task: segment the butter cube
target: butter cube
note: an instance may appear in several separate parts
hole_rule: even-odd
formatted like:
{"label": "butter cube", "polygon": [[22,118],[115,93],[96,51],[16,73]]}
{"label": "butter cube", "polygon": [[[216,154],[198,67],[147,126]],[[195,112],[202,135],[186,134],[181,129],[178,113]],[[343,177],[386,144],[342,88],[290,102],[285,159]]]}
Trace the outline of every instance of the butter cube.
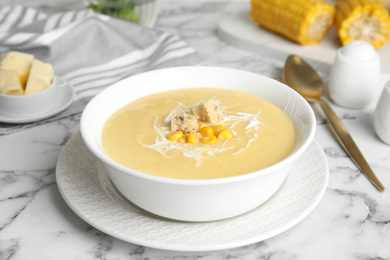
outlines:
{"label": "butter cube", "polygon": [[18,76],[21,84],[23,87],[23,89],[26,84],[27,80],[29,76],[30,69],[34,58],[33,55],[28,54],[19,52],[7,52],[0,57],[0,70],[8,71],[9,70],[15,70],[18,72]]}
{"label": "butter cube", "polygon": [[0,93],[10,95],[23,95],[24,91],[24,87],[21,84],[20,79],[18,76],[18,71],[16,70],[0,70]]}
{"label": "butter cube", "polygon": [[33,62],[31,68],[30,73],[26,86],[25,91],[25,95],[35,93],[40,91],[49,87],[52,82],[54,74],[53,68],[50,64],[44,63],[38,60],[33,60]]}

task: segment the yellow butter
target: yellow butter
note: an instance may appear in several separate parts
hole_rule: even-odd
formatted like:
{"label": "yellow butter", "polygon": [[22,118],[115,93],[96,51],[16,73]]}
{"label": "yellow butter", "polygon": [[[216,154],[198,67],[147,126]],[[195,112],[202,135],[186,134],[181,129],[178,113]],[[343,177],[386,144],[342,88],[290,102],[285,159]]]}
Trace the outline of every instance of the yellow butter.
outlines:
{"label": "yellow butter", "polygon": [[25,92],[26,95],[38,92],[49,87],[52,82],[54,73],[52,66],[50,64],[44,63],[38,60],[34,60],[32,64],[29,77],[26,85]]}
{"label": "yellow butter", "polygon": [[24,87],[21,84],[20,80],[18,76],[18,71],[16,70],[0,70],[0,93],[10,95],[23,95],[24,91]]}
{"label": "yellow butter", "polygon": [[33,55],[19,52],[7,52],[0,57],[0,70],[8,71],[11,70],[15,70],[18,72],[18,76],[20,81],[20,84],[24,87],[26,84],[34,57]]}

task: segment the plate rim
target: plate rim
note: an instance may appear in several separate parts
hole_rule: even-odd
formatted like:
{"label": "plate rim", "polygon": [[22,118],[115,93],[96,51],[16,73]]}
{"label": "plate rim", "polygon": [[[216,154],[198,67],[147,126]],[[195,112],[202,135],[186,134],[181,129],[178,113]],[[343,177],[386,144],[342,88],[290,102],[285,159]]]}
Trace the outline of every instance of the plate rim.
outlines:
{"label": "plate rim", "polygon": [[[310,146],[310,147],[314,146],[314,148],[324,160],[324,165],[322,173],[318,174],[322,176],[323,184],[316,194],[316,198],[311,204],[311,205],[301,212],[300,215],[293,220],[266,234],[261,234],[240,240],[240,242],[229,242],[218,245],[187,245],[185,246],[166,243],[162,244],[155,241],[146,241],[138,239],[136,236],[131,237],[127,237],[122,234],[119,234],[110,230],[108,226],[103,226],[90,219],[80,208],[72,202],[66,191],[63,190],[64,180],[60,172],[62,161],[65,153],[72,149],[74,145],[85,145],[82,140],[80,132],[76,132],[66,144],[61,153],[57,162],[56,173],[57,186],[61,195],[66,203],[79,217],[92,226],[101,231],[111,236],[124,241],[127,242],[152,248],[185,252],[196,252],[213,251],[234,248],[259,242],[271,238],[284,232],[291,228],[300,222],[310,214],[318,204],[322,198],[327,188],[329,177],[329,168],[324,151],[315,139]],[[264,205],[268,203],[272,203],[272,198],[257,208],[239,216],[228,219],[208,222],[187,222],[190,224],[194,224],[209,225],[214,223],[225,222],[226,226],[231,221],[238,221],[250,212],[258,210]],[[121,207],[110,195],[106,193],[98,181],[92,181],[93,185],[97,185],[101,189],[105,196],[109,197],[116,204]],[[173,220],[167,220],[173,225],[187,223]],[[99,165],[95,164],[94,166],[97,172],[99,169]],[[136,212],[132,212],[133,214],[142,216],[142,213]],[[89,152],[91,157],[95,160],[96,159],[91,152]],[[155,221],[161,221],[156,216]],[[123,208],[124,212],[129,209]],[[276,196],[277,193],[272,197]]]}

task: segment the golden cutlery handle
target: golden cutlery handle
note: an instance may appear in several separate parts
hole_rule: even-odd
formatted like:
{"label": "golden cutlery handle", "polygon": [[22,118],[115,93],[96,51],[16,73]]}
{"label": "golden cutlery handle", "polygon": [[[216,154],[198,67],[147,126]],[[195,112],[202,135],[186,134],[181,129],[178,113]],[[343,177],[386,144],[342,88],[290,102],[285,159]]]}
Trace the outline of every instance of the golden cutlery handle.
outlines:
{"label": "golden cutlery handle", "polygon": [[375,187],[381,192],[385,191],[385,188],[376,176],[362,154],[344,125],[337,115],[326,101],[322,99],[317,99],[317,100],[327,117],[335,133],[336,137],[338,141],[346,152],[357,166]]}

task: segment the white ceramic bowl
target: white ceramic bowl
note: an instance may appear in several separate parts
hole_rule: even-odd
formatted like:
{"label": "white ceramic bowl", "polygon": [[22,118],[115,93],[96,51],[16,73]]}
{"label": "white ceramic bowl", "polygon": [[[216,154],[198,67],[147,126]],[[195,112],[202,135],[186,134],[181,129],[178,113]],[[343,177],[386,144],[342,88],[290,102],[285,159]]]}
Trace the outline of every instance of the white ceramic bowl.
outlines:
{"label": "white ceramic bowl", "polygon": [[[286,85],[272,79],[253,73],[233,69],[213,67],[179,67],[152,71],[137,75],[123,80],[107,88],[92,99],[83,112],[81,119],[81,134],[87,146],[103,163],[112,181],[119,191],[133,203],[148,211],[161,216],[173,219],[187,221],[209,221],[227,218],[239,215],[257,207],[270,198],[278,189],[285,179],[293,162],[305,151],[312,141],[315,131],[315,116],[309,104],[297,93]],[[102,146],[101,137],[102,128],[108,117],[121,107],[134,100],[149,94],[162,91],[187,87],[207,87],[231,89],[243,91],[263,98],[271,102],[283,110],[293,120],[297,135],[294,150],[287,158],[267,168],[247,174],[224,178],[197,180],[188,180],[159,177],[135,171],[117,163],[106,155]]]}
{"label": "white ceramic bowl", "polygon": [[43,90],[38,92],[26,95],[12,95],[0,94],[0,113],[7,116],[14,117],[23,117],[34,116],[42,113],[47,111],[52,108],[56,99],[57,79],[55,76],[50,86]]}

